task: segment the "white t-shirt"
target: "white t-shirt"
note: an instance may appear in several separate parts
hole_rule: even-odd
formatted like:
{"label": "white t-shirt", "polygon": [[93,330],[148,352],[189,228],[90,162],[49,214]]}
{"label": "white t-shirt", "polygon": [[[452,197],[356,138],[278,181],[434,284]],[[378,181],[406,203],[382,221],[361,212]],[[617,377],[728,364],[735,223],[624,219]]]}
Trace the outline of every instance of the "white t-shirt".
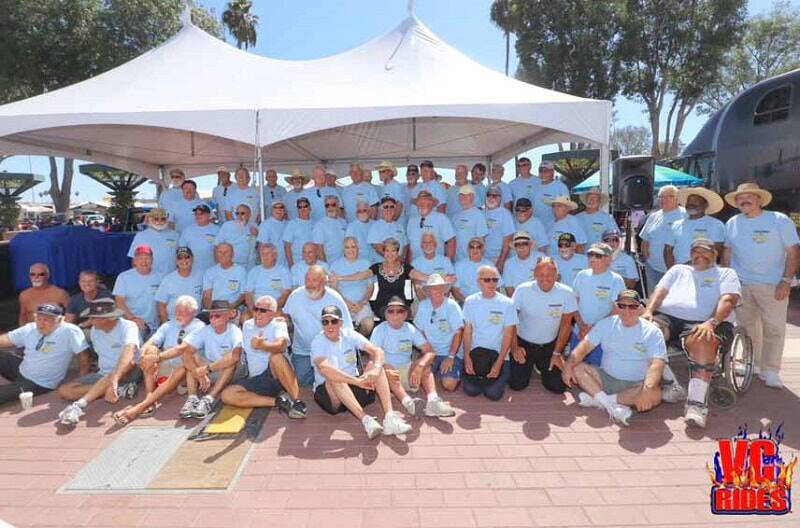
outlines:
{"label": "white t-shirt", "polygon": [[710,216],[705,215],[697,219],[692,219],[688,217],[679,220],[672,225],[671,232],[672,237],[665,244],[673,247],[673,254],[676,264],[688,263],[690,259],[691,245],[696,238],[705,238],[717,243],[723,243],[725,238],[725,225],[719,220]]}
{"label": "white t-shirt", "polygon": [[[676,264],[667,271],[658,284],[657,288],[664,288],[669,291],[662,304],[659,311],[674,317],[689,321],[704,321],[710,318],[714,311],[721,296],[727,294],[741,295],[741,287],[736,272],[731,268],[714,266],[704,271],[696,271],[692,266],[683,264]],[[732,322],[736,319],[733,310],[727,320]]]}
{"label": "white t-shirt", "polygon": [[179,241],[179,246],[187,246],[192,250],[193,256],[193,269],[202,273],[215,264],[214,253],[214,249],[219,228],[216,224],[210,223],[208,225],[201,227],[196,224],[189,225],[182,231]]}
{"label": "white t-shirt", "polygon": [[516,254],[515,254],[506,261],[503,271],[502,278],[504,286],[516,288],[521,284],[528,281],[534,280],[534,271],[537,263],[541,258],[543,254],[536,252],[532,252],[526,260],[520,260]]}
{"label": "white t-shirt", "polygon": [[206,359],[209,363],[213,363],[232,353],[235,349],[242,346],[243,339],[241,329],[232,323],[228,323],[226,329],[219,335],[212,326],[208,325],[204,326],[196,331],[187,335],[184,341],[194,348],[200,355]]}
{"label": "white t-shirt", "polygon": [[591,325],[610,314],[613,308],[613,304],[621,292],[626,289],[622,277],[610,270],[600,274],[594,274],[590,268],[578,273],[572,288],[578,299],[579,312],[584,323]]}
{"label": "white t-shirt", "polygon": [[501,254],[504,238],[514,234],[516,230],[515,222],[511,213],[504,206],[500,206],[494,209],[488,209],[484,211],[488,233],[485,239],[485,255],[487,259],[496,260]]}
{"label": "white t-shirt", "polygon": [[[206,325],[198,319],[194,318],[190,323],[183,328],[176,320],[171,319],[161,325],[149,339],[150,342],[163,351],[170,349],[181,343],[190,334],[203,328]],[[177,357],[166,360],[167,363],[175,367],[181,366],[183,362],[182,356]]]}
{"label": "white t-shirt", "polygon": [[269,295],[278,300],[285,290],[291,290],[292,286],[292,278],[289,270],[283,265],[277,264],[270,268],[265,268],[262,264],[253,268],[248,272],[244,291],[252,293],[254,301],[264,295]]}
{"label": "white t-shirt", "polygon": [[178,246],[179,236],[177,232],[171,229],[165,229],[160,232],[150,227],[136,234],[130,247],[127,256],[131,258],[135,257],[135,249],[141,245],[146,245],[150,246],[153,252],[153,263],[152,267],[159,275],[163,275],[174,270],[176,266],[176,250]]}
{"label": "white t-shirt", "polygon": [[[500,352],[505,328],[516,325],[518,321],[517,312],[511,299],[498,292],[491,298],[485,298],[480,291],[467,297],[464,303],[463,312],[464,321],[472,326],[472,349],[481,347]],[[508,354],[505,361],[509,360],[510,354]]]}
{"label": "white t-shirt", "polygon": [[403,322],[402,326],[398,330],[389,325],[388,321],[384,321],[375,328],[370,338],[371,342],[377,346],[383,349],[386,355],[386,363],[394,367],[399,368],[409,364],[412,360],[412,355],[413,347],[420,348],[427,343],[424,335],[415,327],[407,322]]}
{"label": "white t-shirt", "polygon": [[577,299],[571,288],[563,284],[556,282],[549,292],[543,292],[535,281],[528,281],[518,286],[513,293],[512,300],[518,312],[519,322],[517,330],[519,337],[531,343],[538,344],[544,344],[551,343],[556,339],[561,322],[562,315],[577,312]]}
{"label": "white t-shirt", "polygon": [[155,296],[161,284],[162,275],[153,269],[148,275],[142,275],[134,267],[118,275],[112,293],[115,296],[125,297],[125,302],[129,310],[136,316],[144,320],[151,329],[158,327],[158,321]]}
{"label": "white t-shirt", "polygon": [[340,338],[336,341],[331,341],[321,332],[315,335],[310,345],[310,354],[315,376],[314,385],[315,389],[326,382],[325,377],[320,373],[315,360],[319,358],[325,358],[331,366],[335,367],[352,376],[359,376],[358,357],[359,351],[363,351],[368,343],[366,338],[351,328],[343,327],[340,332]]}
{"label": "white t-shirt", "polygon": [[[455,333],[463,327],[463,316],[461,308],[452,297],[446,297],[440,307],[434,308],[430,299],[423,300],[418,306],[414,321],[414,325],[424,332],[425,336],[431,344],[437,356],[448,356]],[[463,358],[463,348],[460,344],[456,355]]]}
{"label": "white t-shirt", "polygon": [[311,352],[311,341],[322,331],[321,314],[323,308],[330,305],[335,305],[341,310],[343,318],[342,328],[353,328],[352,318],[343,299],[339,293],[329,287],[325,287],[325,292],[321,298],[317,300],[310,299],[304,287],[299,287],[289,295],[283,311],[291,317],[294,326],[293,343],[292,349],[294,354],[308,356]]}
{"label": "white t-shirt", "polygon": [[756,218],[749,218],[742,213],[731,218],[726,225],[725,246],[732,249],[731,266],[737,273],[742,284],[778,284],[783,276],[787,248],[800,243],[795,225],[785,214],[772,211],[764,211]]}
{"label": "white t-shirt", "polygon": [[168,318],[173,319],[175,315],[175,303],[178,297],[185,295],[190,295],[197,301],[199,306],[202,302],[203,282],[203,274],[199,271],[195,271],[187,277],[182,277],[177,270],[166,275],[162,280],[158,288],[154,297],[156,302],[166,304]]}
{"label": "white t-shirt", "polygon": [[285,338],[290,345],[290,339],[287,324],[283,319],[274,318],[268,325],[261,327],[257,326],[253,318],[245,322],[242,328],[243,342],[242,346],[247,364],[249,377],[254,377],[263,373],[268,368],[271,353],[260,349],[254,349],[251,343],[254,336],[263,337],[268,342],[274,342],[281,338]]}
{"label": "white t-shirt", "polygon": [[124,348],[129,345],[133,345],[138,348],[140,344],[139,330],[136,324],[132,321],[119,318],[114,328],[109,332],[102,331],[92,327],[90,331],[90,340],[94,350],[98,357],[98,361],[99,373],[104,376],[112,373],[115,369],[121,354]]}
{"label": "white t-shirt", "polygon": [[593,344],[602,346],[603,352],[601,363],[601,368],[617,379],[629,381],[640,381],[644,380],[652,360],[656,358],[667,361],[666,345],[662,333],[656,325],[641,318],[634,327],[625,327],[618,315],[600,320],[585,337]]}
{"label": "white t-shirt", "polygon": [[57,388],[66,375],[73,356],[88,348],[83,331],[75,325],[64,322],[60,323],[48,336],[43,336],[37,328],[35,322],[31,322],[8,333],[8,338],[15,346],[24,348],[24,356],[18,370],[22,376],[42,387],[53,389]]}
{"label": "white t-shirt", "polygon": [[225,270],[218,264],[205,271],[203,278],[203,290],[211,290],[212,294],[211,296],[212,300],[225,300],[231,303],[235,302],[244,292],[247,278],[247,273],[244,267],[234,264]]}
{"label": "white t-shirt", "polygon": [[467,210],[462,210],[451,217],[456,236],[456,260],[467,259],[469,255],[468,246],[469,240],[475,237],[484,238],[488,233],[486,219],[482,211],[474,207]]}

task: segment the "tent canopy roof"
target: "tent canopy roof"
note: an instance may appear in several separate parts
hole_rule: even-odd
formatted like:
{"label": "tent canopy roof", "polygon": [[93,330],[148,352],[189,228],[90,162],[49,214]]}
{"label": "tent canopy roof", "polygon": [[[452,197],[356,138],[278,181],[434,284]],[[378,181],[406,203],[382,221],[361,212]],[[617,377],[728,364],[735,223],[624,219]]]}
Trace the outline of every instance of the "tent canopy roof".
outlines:
{"label": "tent canopy roof", "polygon": [[398,161],[432,158],[451,166],[457,162],[490,158],[501,162],[526,149],[559,141],[580,141],[607,145],[611,112],[611,102],[578,98],[511,79],[472,60],[444,43],[413,15],[385,34],[347,52],[321,59],[298,61],[277,60],[243,52],[189,24],[160,46],[112,70],[72,86],[0,107],[0,154],[50,154],[93,160],[154,178],[159,167],[183,167],[190,175],[209,174],[220,164],[252,164],[255,144],[263,145],[266,164],[280,168],[317,163],[388,159]]}

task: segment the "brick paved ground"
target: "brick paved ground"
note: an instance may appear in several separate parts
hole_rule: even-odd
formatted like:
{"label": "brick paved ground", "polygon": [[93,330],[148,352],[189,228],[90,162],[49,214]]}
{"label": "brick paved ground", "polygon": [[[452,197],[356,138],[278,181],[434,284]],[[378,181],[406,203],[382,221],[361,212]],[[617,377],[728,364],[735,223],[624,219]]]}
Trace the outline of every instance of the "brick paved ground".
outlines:
{"label": "brick paved ground", "polygon": [[[313,405],[308,421],[297,423],[272,413],[233,492],[208,494],[73,495],[56,493],[83,465],[113,441],[116,436],[108,405],[93,405],[86,421],[66,435],[53,425],[62,403],[52,396],[37,398],[33,410],[22,413],[16,405],[0,408],[0,518],[17,526],[312,526],[316,527],[471,526],[641,526],[734,525],[800,526],[797,512],[775,518],[716,518],[708,512],[709,482],[704,467],[715,451],[714,438],[732,435],[742,422],[755,429],[760,424],[786,422],[785,454],[797,453],[800,446],[800,326],[789,325],[784,376],[788,389],[772,391],[757,381],[733,411],[713,413],[707,431],[688,431],[682,423],[680,405],[665,405],[648,415],[638,417],[630,428],[620,429],[599,412],[576,407],[572,396],[554,397],[536,386],[495,403],[458,394],[451,399],[459,411],[455,419],[418,422],[407,440],[368,441],[354,418],[325,416]],[[137,422],[141,425],[170,425],[180,402],[172,398],[154,418]],[[793,312],[791,320],[800,319],[800,311]]]}

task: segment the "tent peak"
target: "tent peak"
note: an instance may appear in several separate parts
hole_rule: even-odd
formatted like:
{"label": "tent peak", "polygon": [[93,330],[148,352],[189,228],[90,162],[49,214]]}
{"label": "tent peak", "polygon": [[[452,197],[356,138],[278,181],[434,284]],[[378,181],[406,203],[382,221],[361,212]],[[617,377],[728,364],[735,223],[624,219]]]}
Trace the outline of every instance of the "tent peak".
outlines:
{"label": "tent peak", "polygon": [[184,8],[181,14],[181,20],[183,27],[193,26],[191,15],[192,9],[190,4],[188,0],[184,0]]}

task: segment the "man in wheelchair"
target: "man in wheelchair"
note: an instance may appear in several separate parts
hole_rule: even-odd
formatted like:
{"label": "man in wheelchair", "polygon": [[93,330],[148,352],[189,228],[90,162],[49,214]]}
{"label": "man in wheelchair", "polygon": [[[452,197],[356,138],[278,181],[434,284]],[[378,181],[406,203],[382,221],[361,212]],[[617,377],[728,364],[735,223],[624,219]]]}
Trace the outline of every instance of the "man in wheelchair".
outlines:
{"label": "man in wheelchair", "polygon": [[703,428],[706,423],[709,384],[716,370],[717,351],[730,345],[733,334],[733,312],[741,296],[741,285],[734,269],[716,266],[717,253],[713,241],[698,237],[691,245],[690,264],[679,264],[672,266],[658,283],[642,317],[657,324],[663,333],[666,341],[679,344],[689,357],[690,377],[685,413],[686,424]]}

